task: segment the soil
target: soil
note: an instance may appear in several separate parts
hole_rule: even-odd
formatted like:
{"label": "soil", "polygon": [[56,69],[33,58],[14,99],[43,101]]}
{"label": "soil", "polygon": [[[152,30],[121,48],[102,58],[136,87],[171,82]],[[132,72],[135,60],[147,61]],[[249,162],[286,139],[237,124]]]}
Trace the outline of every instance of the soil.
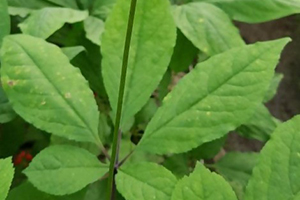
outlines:
{"label": "soil", "polygon": [[[279,64],[276,69],[276,71],[284,74],[284,77],[279,87],[277,95],[271,101],[266,104],[272,114],[277,118],[283,121],[285,121],[300,113],[300,15],[294,15],[289,17],[284,18],[265,23],[257,24],[248,24],[236,22],[236,25],[239,29],[244,40],[248,43],[254,43],[258,41],[264,41],[276,39],[284,37],[288,37],[292,38],[292,42],[288,44],[284,50]],[[227,151],[232,151],[236,150],[243,151],[258,151],[263,147],[263,143],[256,141],[243,138],[234,133],[231,133],[227,141],[226,148]]]}

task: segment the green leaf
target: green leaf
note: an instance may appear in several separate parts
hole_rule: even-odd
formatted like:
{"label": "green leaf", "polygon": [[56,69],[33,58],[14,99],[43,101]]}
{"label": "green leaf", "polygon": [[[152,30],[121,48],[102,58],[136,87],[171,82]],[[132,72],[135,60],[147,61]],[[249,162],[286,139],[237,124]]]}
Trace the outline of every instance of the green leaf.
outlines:
{"label": "green leaf", "polygon": [[185,76],[164,100],[162,107],[158,110],[148,126],[142,139],[139,144],[138,148],[154,153],[160,154],[185,152],[205,143],[221,137],[228,133],[247,121],[263,98],[274,72],[274,68],[278,62],[281,50],[290,39],[282,39],[269,42],[265,42],[233,49],[213,57],[205,62],[198,64],[192,72]]}
{"label": "green leaf", "polygon": [[73,47],[67,47],[61,48],[61,49],[66,56],[67,56],[69,60],[73,60],[77,55],[86,50],[85,49],[83,46],[75,46]]}
{"label": "green leaf", "polygon": [[45,7],[56,6],[51,3],[44,0],[8,0],[8,5],[14,7],[21,7],[35,9],[40,9]]}
{"label": "green leaf", "polygon": [[213,165],[217,172],[223,176],[231,185],[239,198],[239,199],[243,199],[246,186],[251,176],[252,172],[253,169],[258,159],[258,155],[257,153],[253,153],[229,152],[222,158],[216,163]]}
{"label": "green leaf", "polygon": [[28,182],[26,182],[13,189],[9,194],[7,200],[83,200],[84,197],[86,192],[86,189],[80,191],[71,195],[65,196],[54,196],[40,191],[33,186]]}
{"label": "green leaf", "polygon": [[144,124],[148,123],[155,114],[158,108],[156,100],[154,98],[150,98],[146,105],[137,113],[135,117],[136,119],[136,124]]}
{"label": "green leaf", "polygon": [[97,156],[98,155],[102,152],[101,151],[95,144],[87,142],[78,142],[70,140],[65,139],[65,138],[53,135],[51,137],[51,145],[68,145],[77,147],[85,149],[91,153]]}
{"label": "green leaf", "polygon": [[176,44],[169,67],[176,72],[179,72],[187,70],[192,63],[195,58],[196,58],[198,50],[197,49],[183,34],[181,31],[177,30],[177,37]]}
{"label": "green leaf", "polygon": [[157,92],[159,103],[161,103],[166,95],[168,94],[170,90],[169,87],[172,81],[172,74],[171,70],[167,70],[162,79],[159,85],[158,84]]}
{"label": "green leaf", "polygon": [[29,167],[24,170],[24,172],[29,179],[32,184],[41,191],[54,195],[65,195],[73,193],[78,191],[84,188],[89,184],[94,182],[103,176],[108,170],[108,166],[102,164],[98,161],[97,157],[90,153],[86,150],[71,146],[63,145],[57,146],[51,146],[47,148],[42,151],[34,158]]}
{"label": "green leaf", "polygon": [[104,20],[105,20],[110,13],[112,9],[115,4],[116,0],[95,0],[93,5],[91,13],[92,15]]}
{"label": "green leaf", "polygon": [[256,110],[253,116],[245,123],[239,127],[238,127],[236,131],[243,136],[247,138],[256,139],[265,142],[269,140],[271,135],[277,126],[280,122],[280,121],[274,118],[266,107],[262,104],[256,108]]}
{"label": "green leaf", "polygon": [[12,108],[10,103],[5,94],[2,87],[0,85],[0,123],[6,123],[12,120],[16,117],[16,114]]}
{"label": "green leaf", "polygon": [[[1,69],[3,87],[15,111],[23,118],[38,128],[62,137],[78,141],[95,143],[101,147],[101,143],[98,133],[98,121],[99,115],[96,103],[92,92],[89,88],[87,82],[80,73],[78,69],[74,67],[70,64],[68,59],[57,46],[48,43],[41,39],[26,35],[13,35],[5,38],[2,50],[3,65]],[[32,44],[35,44],[35,48],[32,48]]]}
{"label": "green leaf", "polygon": [[22,120],[18,118],[8,123],[0,125],[0,158],[3,158],[11,156],[17,153],[18,153],[20,147],[24,142],[24,136],[27,130],[25,129],[26,125],[26,123]]}
{"label": "green leaf", "polygon": [[10,33],[10,18],[8,13],[8,9],[7,0],[1,0],[0,3],[0,34],[0,46],[1,48],[2,40],[3,38]]}
{"label": "green leaf", "polygon": [[207,143],[205,143],[198,147],[192,150],[190,153],[193,158],[198,160],[205,159],[211,159],[219,153],[221,149],[224,145],[226,141],[227,137],[222,137]]}
{"label": "green leaf", "polygon": [[79,11],[67,8],[45,8],[37,11],[33,11],[31,15],[23,22],[19,24],[19,26],[23,33],[45,39],[52,35],[55,32],[61,28],[66,23],[73,23],[82,21],[88,17],[88,12],[86,11]]}
{"label": "green leaf", "polygon": [[169,171],[163,167],[157,164],[151,163],[140,163],[136,164],[129,164],[122,167],[118,172],[116,179],[116,183],[118,191],[127,199],[134,200],[151,200],[155,199],[160,200],[170,200],[171,198],[172,192],[174,188],[177,181],[176,177]]}
{"label": "green leaf", "polygon": [[69,8],[78,9],[77,0],[45,0],[51,3],[53,3],[60,6]]}
{"label": "green leaf", "polygon": [[276,73],[273,78],[272,80],[269,88],[265,95],[264,102],[267,102],[274,98],[275,94],[276,95],[278,87],[284,76],[284,75],[280,73]]}
{"label": "green leaf", "polygon": [[299,131],[300,127],[300,116],[297,116],[287,122],[280,125],[272,135],[272,137],[260,153],[258,164],[254,167],[253,173],[246,190],[245,200],[298,200],[300,196],[299,192],[300,188],[299,175],[300,177],[300,147],[299,143],[300,139]]}
{"label": "green leaf", "polygon": [[188,154],[176,154],[174,155],[169,157],[163,162],[163,166],[170,170],[171,172],[179,178],[181,178],[185,175],[187,175],[190,173],[189,160]]}
{"label": "green leaf", "polygon": [[245,45],[237,29],[233,24],[227,14],[217,7],[213,5],[205,3],[197,3],[191,3],[180,6],[175,7],[174,12],[174,17],[177,25],[184,35],[198,48],[205,53],[211,56],[225,51],[234,47],[241,46]]}
{"label": "green leaf", "polygon": [[214,173],[212,173],[202,165],[203,164],[198,163],[193,173],[189,177],[185,177],[178,182],[172,195],[172,200],[235,200],[237,199],[234,193],[228,183],[220,176]]}
{"label": "green leaf", "polygon": [[[85,196],[84,200],[104,200],[107,195],[107,186],[108,184],[107,179],[106,179],[95,182],[88,187],[87,192]],[[116,190],[116,195],[115,200],[124,200],[124,199]]]}
{"label": "green leaf", "polygon": [[232,19],[239,21],[250,23],[259,23],[273,20],[293,14],[300,13],[300,1],[296,0],[239,0],[193,0],[196,1],[212,3],[223,9],[226,13],[230,15]]}
{"label": "green leaf", "polygon": [[95,58],[101,60],[101,56],[100,54],[90,55],[86,52],[82,52],[71,61],[72,64],[80,69],[81,72],[84,76],[89,82],[89,84],[92,90],[96,92],[99,96],[103,97],[107,97],[105,89],[103,83],[101,71],[100,62],[96,63],[94,63]]}
{"label": "green leaf", "polygon": [[[137,4],[132,37],[125,90],[121,126],[132,117],[145,105],[159,83],[167,69],[172,53],[175,44],[176,30],[170,10],[170,6],[168,0],[139,0]],[[110,16],[106,21],[104,34],[102,36],[102,53],[103,57],[102,64],[102,71],[105,87],[107,91],[112,109],[115,113],[117,109],[118,92],[121,73],[122,62],[128,18],[130,4],[130,0],[120,0],[115,6],[113,11]]]}
{"label": "green leaf", "polygon": [[9,14],[13,16],[19,16],[23,18],[24,18],[28,15],[33,11],[33,9],[21,7],[9,7]]}
{"label": "green leaf", "polygon": [[86,37],[95,44],[100,46],[101,44],[101,36],[104,31],[104,23],[101,19],[91,16],[89,16],[84,22],[84,28],[86,33]]}
{"label": "green leaf", "polygon": [[5,159],[0,159],[0,200],[5,200],[7,196],[9,190],[13,179],[14,174],[14,170],[12,162],[12,158],[7,158]]}

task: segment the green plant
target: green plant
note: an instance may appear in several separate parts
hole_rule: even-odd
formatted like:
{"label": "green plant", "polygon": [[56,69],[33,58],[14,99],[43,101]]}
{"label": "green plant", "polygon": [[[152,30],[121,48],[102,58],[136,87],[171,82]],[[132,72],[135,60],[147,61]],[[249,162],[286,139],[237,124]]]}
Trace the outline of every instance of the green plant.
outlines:
{"label": "green plant", "polygon": [[[0,98],[0,120],[1,124],[0,141],[0,157],[10,157],[17,153],[20,146],[27,144],[26,148],[34,157],[31,163],[21,167],[17,161],[14,171],[10,158],[0,160],[0,200],[36,200],[68,200],[120,199],[133,200],[233,200],[237,199],[254,200],[295,200],[299,198],[300,154],[299,115],[284,124],[273,117],[263,103],[273,98],[282,75],[274,73],[281,51],[290,39],[286,38],[246,45],[231,20],[253,23],[263,22],[300,12],[300,1],[264,0],[221,0],[171,1],[173,5],[167,0],[83,0],[25,0],[0,0],[1,83]],[[268,142],[260,154],[235,152],[226,154],[221,160],[212,164],[205,161],[212,158],[221,150],[228,132],[236,129],[242,136]],[[172,72],[185,72],[187,73],[169,93]],[[13,189],[8,192],[14,176]],[[12,137],[8,134],[11,129]]]}

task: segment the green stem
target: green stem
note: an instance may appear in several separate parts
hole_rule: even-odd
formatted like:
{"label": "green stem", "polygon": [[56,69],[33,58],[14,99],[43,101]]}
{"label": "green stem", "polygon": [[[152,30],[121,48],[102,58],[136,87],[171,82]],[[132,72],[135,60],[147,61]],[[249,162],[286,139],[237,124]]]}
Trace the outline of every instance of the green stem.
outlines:
{"label": "green stem", "polygon": [[119,138],[118,134],[120,127],[121,118],[123,103],[124,94],[126,78],[127,69],[129,57],[129,53],[132,34],[134,18],[136,8],[137,0],[131,0],[131,3],[129,17],[126,36],[123,58],[122,68],[119,89],[118,103],[117,108],[115,123],[113,138],[112,151],[110,165],[108,183],[108,195],[107,199],[112,200],[113,198],[115,171],[117,152],[118,154],[118,142]]}

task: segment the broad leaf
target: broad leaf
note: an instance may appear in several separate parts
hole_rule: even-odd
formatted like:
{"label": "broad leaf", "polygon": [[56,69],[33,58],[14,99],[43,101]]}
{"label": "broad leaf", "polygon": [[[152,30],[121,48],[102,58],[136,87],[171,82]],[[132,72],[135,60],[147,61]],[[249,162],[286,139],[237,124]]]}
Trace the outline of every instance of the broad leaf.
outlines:
{"label": "broad leaf", "polygon": [[170,170],[171,172],[179,178],[182,178],[184,175],[188,175],[190,172],[189,159],[189,155],[187,154],[175,154],[165,159],[164,163],[163,161],[163,166]]}
{"label": "broad leaf", "polygon": [[0,123],[6,123],[12,120],[16,117],[16,114],[12,108],[10,103],[5,94],[1,86],[0,87]]}
{"label": "broad leaf", "polygon": [[37,11],[33,11],[31,15],[23,22],[22,22],[19,26],[23,33],[45,39],[52,35],[53,33],[62,27],[66,23],[73,23],[82,21],[88,17],[88,12],[84,11],[79,11],[67,8],[45,8]]}
{"label": "broad leaf", "polygon": [[[38,128],[62,137],[78,141],[95,142],[98,146],[102,146],[98,134],[98,121],[99,115],[96,103],[92,92],[88,87],[87,82],[80,73],[79,69],[75,68],[70,64],[68,59],[57,46],[47,43],[44,40],[25,35],[16,35],[6,37],[4,41],[2,51],[3,65],[1,69],[3,87],[15,111],[23,118],[34,125]],[[35,44],[35,48],[32,48],[32,44]]]}
{"label": "broad leaf", "polygon": [[11,158],[6,158],[8,159],[0,159],[0,200],[5,200],[7,196],[9,190],[13,179],[14,174],[14,170]]}
{"label": "broad leaf", "polygon": [[104,31],[104,23],[102,20],[92,16],[89,16],[84,22],[84,28],[86,33],[86,37],[95,44],[100,45],[101,45],[101,36]]}
{"label": "broad leaf", "polygon": [[258,154],[256,153],[249,153],[233,152],[229,152],[221,159],[215,164],[213,166],[217,172],[223,176],[230,184],[233,188],[239,199],[243,199],[246,186],[251,176],[252,172],[253,169],[258,159]]}
{"label": "broad leaf", "polygon": [[65,195],[73,193],[78,191],[82,189],[89,184],[94,182],[103,176],[108,170],[108,166],[102,164],[98,161],[97,157],[85,150],[80,148],[66,145],[59,145],[57,146],[51,146],[47,148],[42,151],[34,158],[29,167],[24,170],[24,172],[29,179],[32,184],[41,191],[54,195]]}
{"label": "broad leaf", "polygon": [[299,180],[300,172],[300,136],[299,132],[300,128],[300,116],[298,116],[279,126],[272,135],[272,137],[261,152],[258,163],[254,169],[253,173],[246,190],[245,200],[298,200],[300,197],[300,184]]}
{"label": "broad leaf", "polygon": [[226,141],[227,137],[225,136],[226,137],[219,138],[210,142],[202,144],[202,145],[194,149],[190,152],[191,157],[197,160],[206,159],[212,159],[220,152]]}
{"label": "broad leaf", "polygon": [[73,47],[65,47],[61,49],[66,56],[67,56],[69,60],[73,60],[77,55],[86,50],[85,49],[83,46],[75,46]]}
{"label": "broad leaf", "polygon": [[198,51],[196,47],[185,37],[181,31],[177,30],[177,37],[176,44],[169,67],[176,72],[179,72],[187,70],[192,63],[195,58],[196,58]]}
{"label": "broad leaf", "polygon": [[224,53],[213,57],[205,62],[198,64],[193,71],[184,77],[173,90],[164,100],[162,107],[158,110],[148,126],[138,148],[146,150],[153,153],[163,154],[168,153],[178,153],[190,150],[202,144],[221,137],[228,133],[247,121],[251,116],[258,105],[262,100],[272,77],[274,73],[274,69],[278,61],[281,51],[289,39],[281,39],[275,41],[259,43],[239,48],[235,48]]}
{"label": "broad leaf", "polygon": [[[170,10],[170,6],[168,0],[138,0],[137,5],[131,42],[129,63],[126,82],[122,116],[122,126],[132,117],[145,105],[159,83],[167,69],[168,64],[170,60],[175,42],[176,30]],[[121,71],[123,54],[129,13],[130,0],[119,0],[115,6],[105,25],[105,30],[102,36],[102,53],[103,57],[102,64],[102,71],[104,82],[109,98],[112,109],[116,113],[119,86]]]}
{"label": "broad leaf", "polygon": [[8,9],[7,0],[1,0],[0,3],[0,48],[1,46],[3,37],[9,34],[10,32],[10,18],[8,13]]}
{"label": "broad leaf", "polygon": [[229,184],[220,176],[214,173],[212,173],[202,165],[203,164],[198,163],[193,173],[189,177],[185,177],[178,182],[172,195],[172,200],[235,200],[237,199]]}
{"label": "broad leaf", "polygon": [[46,7],[51,7],[56,6],[56,5],[48,1],[44,0],[8,0],[8,5],[11,7],[21,7],[35,9],[40,9]]}
{"label": "broad leaf", "polygon": [[127,199],[134,200],[151,200],[155,199],[160,200],[170,200],[171,198],[172,192],[174,188],[177,181],[176,177],[169,171],[163,167],[157,164],[151,163],[140,163],[136,164],[129,164],[121,168],[118,173],[116,177],[116,182],[118,191]]}
{"label": "broad leaf", "polygon": [[28,15],[33,11],[33,9],[21,7],[9,7],[9,14],[13,16],[19,16],[23,18],[24,18]]}
{"label": "broad leaf", "polygon": [[237,29],[233,24],[227,14],[217,7],[211,4],[203,3],[197,3],[191,3],[181,6],[177,6],[174,10],[174,17],[177,25],[182,32],[195,46],[208,55],[214,55],[225,51],[234,47],[241,46],[245,45]]}
{"label": "broad leaf", "polygon": [[43,0],[57,5],[60,6],[69,8],[78,9],[77,0]]}
{"label": "broad leaf", "polygon": [[235,20],[250,23],[259,23],[268,21],[276,19],[290,15],[300,13],[300,0],[193,0],[198,1],[212,3],[216,5],[222,9],[228,14]]}
{"label": "broad leaf", "polygon": [[236,131],[243,136],[247,138],[256,139],[265,142],[269,140],[271,135],[280,122],[280,121],[273,117],[267,108],[262,104],[256,108],[256,110],[253,116],[245,123],[242,126],[238,127]]}
{"label": "broad leaf", "polygon": [[280,83],[284,76],[284,75],[280,73],[276,73],[273,78],[272,80],[269,88],[265,95],[264,102],[267,102],[274,98],[274,97],[276,94]]}
{"label": "broad leaf", "polygon": [[[108,190],[107,192],[107,187],[108,183],[107,179],[103,179],[105,180],[100,180],[92,184],[87,188],[87,192],[83,200],[104,200],[107,196]],[[124,199],[116,190],[115,199],[116,200],[124,200]]]}
{"label": "broad leaf", "polygon": [[86,189],[80,191],[71,195],[63,196],[56,196],[44,193],[35,188],[33,185],[28,182],[26,182],[13,189],[9,194],[7,200],[83,200],[84,197],[86,192]]}
{"label": "broad leaf", "polygon": [[110,13],[112,9],[115,4],[116,0],[95,0],[93,5],[92,8],[91,13],[92,15],[104,20],[105,20]]}

